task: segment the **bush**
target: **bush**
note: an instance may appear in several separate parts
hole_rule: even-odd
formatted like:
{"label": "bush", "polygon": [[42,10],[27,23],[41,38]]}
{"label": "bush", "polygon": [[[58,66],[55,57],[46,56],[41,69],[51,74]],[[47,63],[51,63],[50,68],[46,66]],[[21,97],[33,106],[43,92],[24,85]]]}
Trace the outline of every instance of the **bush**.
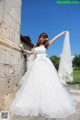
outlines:
{"label": "bush", "polygon": [[57,71],[59,67],[59,65],[60,57],[55,56],[51,56],[50,59],[54,65],[56,69]]}
{"label": "bush", "polygon": [[73,68],[76,70],[80,70],[80,55],[75,55],[75,57],[73,59]]}

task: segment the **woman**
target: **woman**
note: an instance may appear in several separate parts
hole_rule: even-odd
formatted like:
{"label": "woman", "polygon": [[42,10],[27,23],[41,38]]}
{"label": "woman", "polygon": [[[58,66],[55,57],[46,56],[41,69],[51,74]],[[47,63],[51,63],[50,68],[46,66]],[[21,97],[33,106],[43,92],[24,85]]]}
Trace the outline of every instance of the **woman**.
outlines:
{"label": "woman", "polygon": [[63,118],[73,114],[76,113],[76,105],[75,103],[66,89],[61,83],[58,77],[57,72],[53,64],[47,56],[46,52],[47,50],[54,42],[56,40],[63,35],[67,34],[66,33],[65,31],[63,32],[62,32],[53,38],[52,40],[48,41],[48,35],[45,33],[40,34],[37,44],[35,45],[31,51],[27,50],[26,50],[22,47],[21,46],[22,51],[28,54],[33,54],[37,57],[35,59],[28,70],[22,78],[20,82],[20,88],[17,92],[13,101],[10,107],[10,111],[14,114],[16,115],[27,116],[44,116],[47,118]]}

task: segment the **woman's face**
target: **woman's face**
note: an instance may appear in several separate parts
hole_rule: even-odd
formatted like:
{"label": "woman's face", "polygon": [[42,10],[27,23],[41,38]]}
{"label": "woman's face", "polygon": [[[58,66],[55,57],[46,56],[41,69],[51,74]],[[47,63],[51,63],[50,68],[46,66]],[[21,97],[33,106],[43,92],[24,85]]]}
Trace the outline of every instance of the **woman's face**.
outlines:
{"label": "woman's face", "polygon": [[43,43],[45,39],[44,37],[40,37],[39,40],[40,38],[41,43]]}

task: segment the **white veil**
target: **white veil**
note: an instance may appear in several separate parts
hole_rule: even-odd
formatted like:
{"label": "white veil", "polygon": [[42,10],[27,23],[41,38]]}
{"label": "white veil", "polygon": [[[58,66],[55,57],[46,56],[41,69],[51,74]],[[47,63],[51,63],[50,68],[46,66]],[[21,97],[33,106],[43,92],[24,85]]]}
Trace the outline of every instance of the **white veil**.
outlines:
{"label": "white veil", "polygon": [[73,81],[73,72],[72,63],[72,59],[71,52],[70,43],[69,38],[70,40],[69,32],[67,31],[65,36],[64,41],[62,53],[60,57],[60,62],[59,67],[58,74],[60,81],[64,84],[66,84],[66,82]]}

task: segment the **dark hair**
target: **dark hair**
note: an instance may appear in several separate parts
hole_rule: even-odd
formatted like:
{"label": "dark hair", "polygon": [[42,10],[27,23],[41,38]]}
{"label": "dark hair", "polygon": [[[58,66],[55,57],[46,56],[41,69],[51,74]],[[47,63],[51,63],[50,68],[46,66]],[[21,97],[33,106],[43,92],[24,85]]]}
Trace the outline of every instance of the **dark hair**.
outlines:
{"label": "dark hair", "polygon": [[[43,43],[43,46],[44,44],[45,48],[48,48],[49,43],[48,40],[48,35],[47,34],[43,32],[43,33],[40,34],[38,40],[38,42],[37,42],[35,47],[42,45],[41,44],[40,38],[43,37],[45,39]],[[47,37],[47,41],[46,39]]]}

